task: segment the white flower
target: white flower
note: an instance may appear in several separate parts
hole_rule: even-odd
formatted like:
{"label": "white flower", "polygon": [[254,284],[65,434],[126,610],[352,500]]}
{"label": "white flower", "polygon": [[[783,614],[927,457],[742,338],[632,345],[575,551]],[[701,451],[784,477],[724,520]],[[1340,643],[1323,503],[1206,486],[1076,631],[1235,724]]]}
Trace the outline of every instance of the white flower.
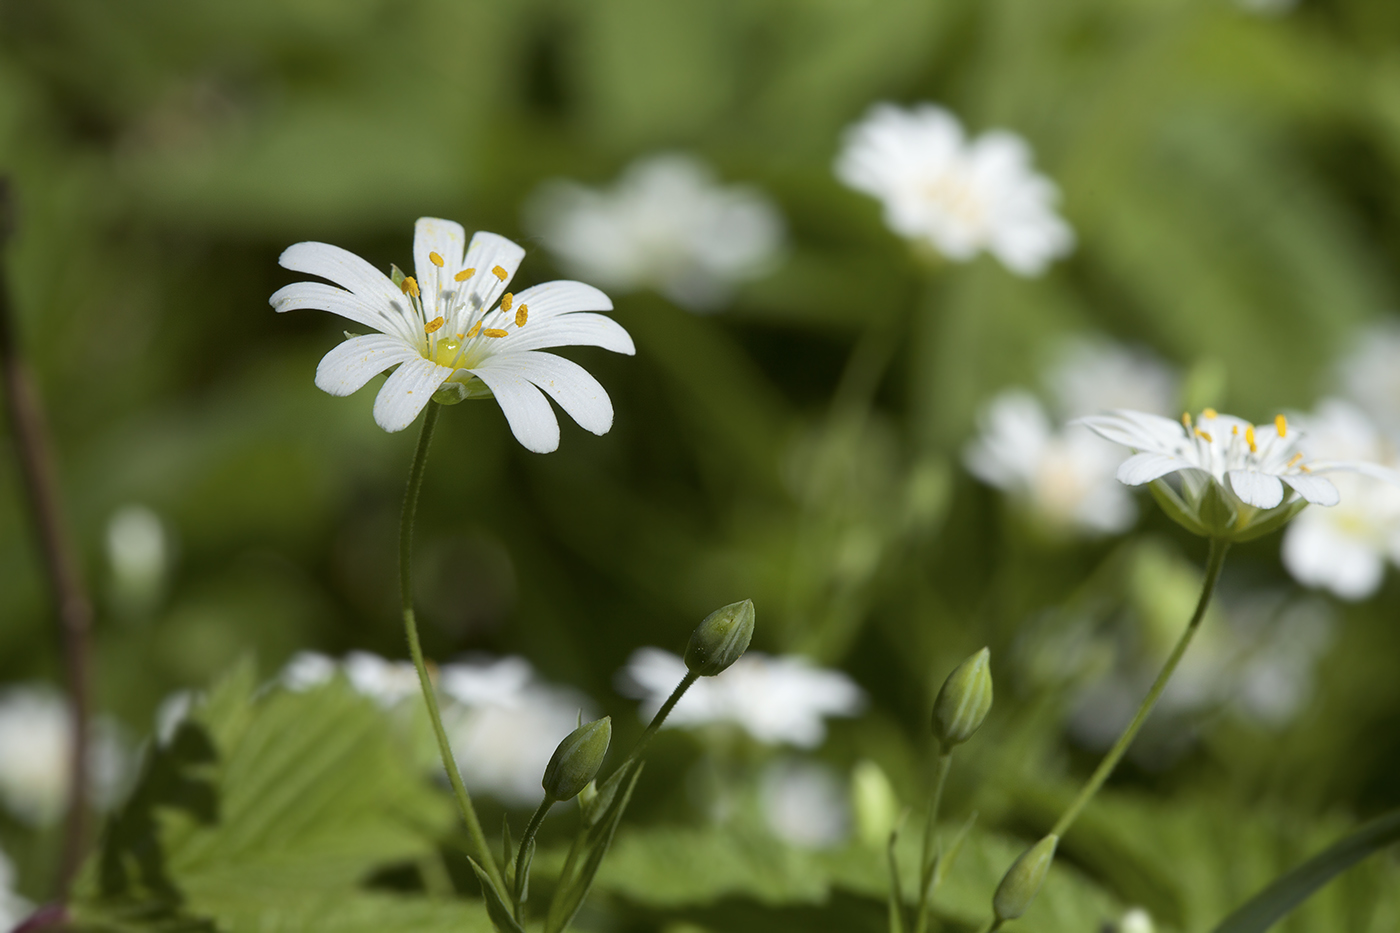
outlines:
{"label": "white flower", "polygon": [[842,842],[849,835],[850,819],[849,796],[839,777],[828,767],[818,763],[785,759],[774,763],[765,770],[760,781],[759,796],[765,819],[771,832],[778,838],[798,848],[809,849],[829,848]]}
{"label": "white flower", "polygon": [[578,692],[539,681],[530,664],[524,658],[508,657],[494,661],[482,659],[442,666],[440,673],[441,692],[451,701],[443,707],[444,722],[464,781],[470,790],[488,793],[507,805],[528,806],[536,804],[542,796],[541,777],[558,743],[576,728],[581,711],[585,719],[592,718],[592,704]]}
{"label": "white flower", "polygon": [[0,931],[8,931],[17,928],[32,912],[35,907],[15,892],[16,875],[14,867],[4,852],[0,849]]}
{"label": "white flower", "polygon": [[[1180,422],[1152,414],[1125,410],[1077,420],[1102,436],[1136,451],[1117,470],[1117,479],[1130,486],[1153,483],[1159,502],[1172,518],[1197,534],[1246,540],[1277,527],[1308,502],[1331,507],[1341,501],[1337,488],[1322,474],[1340,471],[1358,472],[1400,485],[1400,475],[1378,464],[1353,461],[1308,461],[1299,446],[1301,431],[1289,430],[1285,416],[1279,414],[1271,425],[1259,427],[1241,419],[1206,409],[1196,422],[1187,413]],[[1181,493],[1156,480],[1180,472]]]}
{"label": "white flower", "polygon": [[1110,534],[1127,530],[1136,518],[1136,507],[1130,494],[1113,477],[1119,456],[1111,446],[1085,432],[1056,430],[1040,402],[1028,392],[1012,389],[997,395],[979,415],[979,433],[964,451],[964,463],[977,478],[1004,491],[1025,504],[1031,514],[1053,531],[1076,528],[1092,534]]}
{"label": "white flower", "polygon": [[907,109],[878,103],[856,124],[849,128],[834,168],[838,178],[848,186],[878,198],[883,204],[885,221],[895,232],[909,239],[925,240],[949,259],[966,262],[985,249],[1016,274],[1039,275],[1052,260],[1069,253],[1075,244],[1072,230],[1053,210],[1059,194],[1054,184],[1033,171],[1030,149],[1018,135],[996,130],[969,142],[958,119],[948,111],[927,103]]}
{"label": "white flower", "polygon": [[[1374,594],[1383,580],[1386,560],[1400,564],[1400,489],[1390,485],[1368,482],[1357,476],[1338,476],[1334,481],[1344,495],[1342,503],[1332,510],[1307,510],[1291,523],[1283,539],[1282,556],[1285,567],[1301,584],[1326,588],[1342,599],[1359,600]],[[1344,401],[1330,398],[1319,405],[1316,416],[1303,420],[1307,452],[1332,459],[1377,461],[1394,467],[1397,454],[1362,411]]]}
{"label": "white flower", "polygon": [[338,666],[334,659],[319,652],[301,651],[294,655],[283,668],[279,680],[284,688],[293,692],[306,692],[326,684],[334,677]]}
{"label": "white flower", "polygon": [[1145,908],[1136,907],[1127,911],[1120,920],[1117,927],[1117,933],[1155,933],[1155,926],[1149,913]]}
{"label": "white flower", "polygon": [[[11,688],[0,696],[0,799],[15,817],[32,825],[47,825],[56,821],[65,811],[71,778],[72,721],[67,702],[59,693],[46,687],[22,686]],[[123,785],[127,769],[126,751],[114,725],[99,719],[94,722],[89,746],[90,796],[95,804],[104,807],[111,804]]]}
{"label": "white flower", "polygon": [[549,452],[559,445],[558,422],[542,390],[582,426],[597,435],[609,431],[614,416],[611,402],[602,386],[578,364],[541,350],[548,347],[592,345],[627,354],[636,352],[629,334],[611,318],[591,312],[611,310],[611,302],[601,291],[578,282],[559,281],[536,285],[515,295],[505,290],[525,253],[517,244],[491,233],[477,233],[467,248],[464,229],[452,221],[423,217],[416,223],[414,249],[416,277],[404,278],[402,287],[353,253],[325,243],[303,242],[289,247],[278,260],[285,268],[326,278],[342,288],[315,282],[296,283],[280,289],[269,300],[278,312],[308,307],[331,311],[378,333],[351,337],[325,355],[317,369],[316,386],[333,395],[348,396],[390,366],[397,366],[378,393],[373,410],[376,422],[388,432],[405,429],[435,395],[443,402],[494,396],[520,444],[535,452]]}
{"label": "white flower", "polygon": [[1362,408],[1375,424],[1392,437],[1400,437],[1400,321],[1392,317],[1364,329],[1357,337],[1351,351],[1337,366],[1338,381],[1347,396]]}
{"label": "white flower", "polygon": [[1069,419],[1116,409],[1127,409],[1167,415],[1174,410],[1178,393],[1178,379],[1172,368],[1147,351],[1123,346],[1101,337],[1081,335],[1062,344],[1046,379],[1058,416]]}
{"label": "white flower", "polygon": [[[825,717],[856,715],[864,705],[864,694],[843,672],[820,668],[797,656],[773,657],[750,651],[720,675],[698,679],[674,707],[664,725],[671,728],[721,723],[735,724],[763,744],[788,744],[809,749],[818,746],[825,739]],[[618,684],[625,693],[644,699],[639,711],[643,719],[649,721],[687,672],[682,658],[657,648],[642,648],[632,654]]]}
{"label": "white flower", "polygon": [[168,571],[170,547],[164,526],[159,516],[147,506],[133,504],[122,507],[109,520],[106,532],[106,549],[114,587],[118,597],[129,605],[142,608],[150,606],[160,594]]}
{"label": "white flower", "polygon": [[[385,708],[390,708],[411,697],[419,695],[422,689],[416,667],[410,661],[391,661],[370,652],[356,651],[347,654],[341,666],[346,677],[355,691],[374,700]],[[300,674],[317,674],[314,663],[302,658]]]}
{"label": "white flower", "polygon": [[697,311],[713,310],[725,303],[734,284],[760,275],[774,264],[785,238],[782,218],[769,199],[754,187],[720,185],[707,165],[688,154],[662,154],[632,162],[611,190],[599,191],[566,181],[552,181],[541,188],[527,208],[528,221],[571,274],[611,289],[630,290],[652,287],[684,307]]}

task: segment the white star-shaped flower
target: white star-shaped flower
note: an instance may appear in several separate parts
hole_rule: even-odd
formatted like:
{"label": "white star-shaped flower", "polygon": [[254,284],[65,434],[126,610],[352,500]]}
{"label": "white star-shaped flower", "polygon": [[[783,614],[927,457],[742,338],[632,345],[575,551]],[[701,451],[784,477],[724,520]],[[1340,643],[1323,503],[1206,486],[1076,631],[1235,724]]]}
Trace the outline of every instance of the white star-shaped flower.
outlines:
{"label": "white star-shaped flower", "polygon": [[885,221],[896,233],[910,239],[926,241],[950,260],[969,261],[985,249],[1015,273],[1026,276],[1039,275],[1051,261],[1072,251],[1074,234],[1054,210],[1059,191],[1052,182],[1033,171],[1031,151],[1022,138],[1006,131],[993,131],[968,141],[959,120],[945,109],[926,103],[907,109],[879,103],[848,130],[834,169],[840,181],[883,202]]}
{"label": "white star-shaped flower", "polygon": [[[1258,427],[1242,419],[1206,409],[1196,421],[1187,413],[1180,422],[1147,413],[1124,410],[1077,419],[1099,435],[1136,451],[1117,470],[1118,481],[1133,486],[1151,483],[1159,502],[1172,518],[1195,533],[1244,541],[1275,529],[1308,503],[1334,507],[1341,499],[1337,488],[1322,474],[1342,471],[1360,473],[1400,485],[1400,474],[1376,464],[1357,461],[1308,461],[1299,446],[1303,434],[1289,429],[1285,415],[1278,415],[1272,424]],[[1158,480],[1179,472],[1182,485],[1181,493]]]}
{"label": "white star-shaped flower", "polygon": [[517,440],[530,451],[549,452],[558,447],[559,425],[545,393],[585,429],[600,435],[609,431],[614,416],[611,401],[602,386],[578,364],[542,350],[549,347],[591,345],[630,355],[636,351],[628,333],[608,316],[591,312],[612,310],[612,303],[601,291],[577,281],[554,281],[513,294],[506,290],[524,255],[524,249],[504,237],[480,231],[467,246],[464,229],[457,223],[435,218],[418,219],[414,239],[415,277],[404,277],[400,285],[351,252],[328,244],[307,241],[290,246],[278,260],[285,268],[322,277],[341,287],[306,281],[281,288],[269,300],[278,313],[305,307],[331,311],[378,333],[351,337],[325,355],[317,369],[316,386],[335,396],[350,395],[387,368],[397,366],[380,390],[374,405],[375,421],[388,432],[404,430],[433,397],[445,402],[495,396]]}

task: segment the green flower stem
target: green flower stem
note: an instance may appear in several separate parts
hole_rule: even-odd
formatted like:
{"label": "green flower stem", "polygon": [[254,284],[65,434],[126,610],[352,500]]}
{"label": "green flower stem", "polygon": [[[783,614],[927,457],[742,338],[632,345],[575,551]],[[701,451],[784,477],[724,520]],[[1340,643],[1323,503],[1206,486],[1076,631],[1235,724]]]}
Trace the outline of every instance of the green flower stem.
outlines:
{"label": "green flower stem", "polygon": [[[541,803],[532,816],[519,843],[515,864],[515,892],[525,891],[523,876],[527,870],[525,865],[527,849],[535,837],[545,816],[556,800],[550,794],[546,793]],[[516,919],[523,923],[523,901],[513,892],[512,900],[515,904]]]}
{"label": "green flower stem", "polygon": [[409,477],[402,515],[399,553],[401,596],[405,629],[410,652],[418,675],[439,751],[459,809],[481,864],[499,891],[505,890],[500,870],[488,844],[469,794],[464,785],[443,725],[434,687],[428,672],[421,647],[413,604],[411,560],[414,520],[426,464],[427,456],[440,406],[436,401],[428,403]]}
{"label": "green flower stem", "polygon": [[1050,834],[1062,837],[1111,774],[1155,706],[1201,623],[1219,577],[1230,542],[1226,539],[1212,537],[1202,590],[1194,613],[1137,712],[1115,744],[1109,751],[1076,799],[1055,824]]}
{"label": "green flower stem", "polygon": [[650,742],[682,695],[695,683],[699,675],[693,672],[688,672],[658,711],[618,770],[638,758]]}
{"label": "green flower stem", "polygon": [[935,773],[928,807],[927,818],[922,848],[919,897],[915,925],[915,933],[925,933],[928,927],[928,903],[931,895],[930,887],[938,855],[936,850],[935,839],[938,817],[945,785],[951,764],[951,749],[940,749],[935,768]]}

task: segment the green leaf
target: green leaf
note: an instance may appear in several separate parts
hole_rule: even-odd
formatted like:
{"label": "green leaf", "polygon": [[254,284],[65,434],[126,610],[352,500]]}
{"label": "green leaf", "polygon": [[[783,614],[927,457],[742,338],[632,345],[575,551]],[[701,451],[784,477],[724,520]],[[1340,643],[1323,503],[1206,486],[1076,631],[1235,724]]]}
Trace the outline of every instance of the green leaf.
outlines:
{"label": "green leaf", "polygon": [[[550,906],[545,929],[547,933],[558,933],[566,928],[577,913],[590,890],[604,858],[610,848],[620,820],[628,805],[643,767],[643,762],[631,762],[618,770],[604,783],[594,804],[592,818],[585,821],[585,828],[571,849],[560,877],[560,882]],[[580,855],[583,859],[582,867],[577,866]]]}
{"label": "green leaf", "polygon": [[475,860],[467,857],[480,883],[490,920],[498,933],[524,933],[523,929],[513,916],[510,909],[488,875]]}
{"label": "green leaf", "polygon": [[1400,809],[1372,821],[1311,859],[1280,877],[1214,928],[1214,933],[1263,933],[1291,912],[1312,894],[1335,877],[1370,855],[1400,841]]}

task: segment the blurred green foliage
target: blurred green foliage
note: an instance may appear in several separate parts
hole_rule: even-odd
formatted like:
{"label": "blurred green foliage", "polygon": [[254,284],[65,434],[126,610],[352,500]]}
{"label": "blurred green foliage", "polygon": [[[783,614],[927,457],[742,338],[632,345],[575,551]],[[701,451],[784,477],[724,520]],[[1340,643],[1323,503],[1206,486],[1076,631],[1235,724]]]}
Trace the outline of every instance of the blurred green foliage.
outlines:
{"label": "blurred green foliage", "polygon": [[[853,673],[873,701],[861,722],[837,724],[821,755],[838,767],[878,759],[904,801],[922,800],[931,696],[955,661],[990,644],[999,704],[953,774],[948,803],[987,829],[963,867],[984,898],[1019,846],[1043,832],[1094,760],[1063,733],[1068,685],[1012,676],[1007,662],[1027,621],[1078,598],[1117,608],[1135,595],[1096,586],[1118,545],[1044,540],[957,465],[979,403],[1002,385],[1031,382],[1056,338],[1091,328],[1145,345],[1218,387],[1206,402],[1255,418],[1313,403],[1355,327],[1393,306],[1400,228],[1400,8],[1380,0],[1306,0],[1289,15],[1253,16],[1226,0],[888,0],[636,0],[477,2],[464,0],[0,1],[0,164],[20,194],[19,232],[7,257],[22,333],[54,429],[68,509],[97,601],[98,702],[140,737],[169,691],[205,687],[245,651],[268,673],[301,647],[403,654],[395,613],[395,522],[413,437],[384,435],[369,418],[373,387],[337,400],[312,387],[314,365],[343,329],[325,314],[273,315],[266,296],[293,278],[275,260],[295,240],[333,241],[383,267],[408,261],[413,218],[428,213],[521,239],[519,205],[541,180],[559,175],[602,183],[639,153],[683,147],[772,192],[791,225],[789,258],[720,317],[695,318],[649,294],[618,298],[616,316],[637,339],[636,358],[572,351],[609,388],[618,419],[602,439],[566,425],[560,451],[542,458],[519,449],[494,405],[458,405],[442,418],[419,515],[419,597],[429,655],[515,651],[599,700],[625,742],[641,728],[611,678],[637,645],[677,648],[706,611],[747,595],[759,608],[755,648],[803,652]],[[1398,804],[1400,593],[1392,580],[1374,601],[1346,607],[1311,705],[1281,732],[1205,715],[1196,747],[1163,770],[1130,765],[1064,844],[1065,877],[1026,918],[1025,930],[1087,930],[1124,904],[1145,904],[1167,929],[1202,930],[1266,880],[1340,834],[1354,819]],[[843,127],[879,99],[941,101],[977,132],[1000,125],[1027,136],[1080,241],[1075,254],[1039,280],[1018,279],[988,258],[933,274],[881,225],[875,204],[838,186],[829,169]],[[667,734],[580,929],[822,929],[808,907],[827,898],[834,929],[880,929],[882,854],[805,855],[705,826],[680,790],[701,746]],[[12,459],[0,457],[0,682],[59,678],[51,621]],[[122,603],[103,550],[108,519],[131,502],[154,509],[173,540],[173,568],[153,601]],[[1281,930],[1396,930],[1400,873],[1393,861],[1365,865]],[[1288,587],[1273,537],[1237,549],[1224,584]],[[52,842],[0,821],[0,846],[20,855],[23,889],[43,897]],[[1205,549],[1147,509],[1141,528],[1189,583]],[[942,915],[958,930],[981,921],[974,895],[952,881]],[[522,282],[555,278],[547,255],[528,244]],[[859,345],[890,350],[886,375],[865,379]],[[1181,617],[1181,594],[1163,592],[1151,603]]]}

